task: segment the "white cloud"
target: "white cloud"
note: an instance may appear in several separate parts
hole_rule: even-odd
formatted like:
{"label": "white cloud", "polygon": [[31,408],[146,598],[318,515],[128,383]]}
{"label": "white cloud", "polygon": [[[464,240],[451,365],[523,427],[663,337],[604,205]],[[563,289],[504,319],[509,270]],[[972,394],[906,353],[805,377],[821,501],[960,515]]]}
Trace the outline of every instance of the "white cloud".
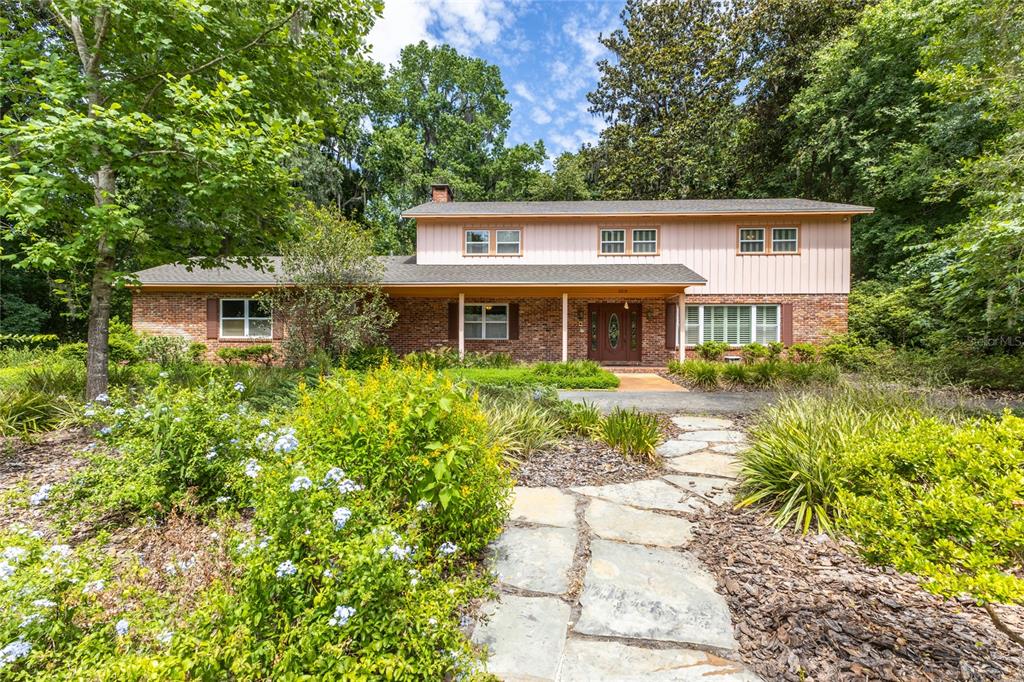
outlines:
{"label": "white cloud", "polygon": [[386,64],[397,63],[402,47],[424,40],[431,44],[437,43],[428,30],[432,12],[430,4],[416,0],[388,0],[385,4],[382,17],[378,19],[369,33],[367,40],[371,47],[371,55],[376,61]]}
{"label": "white cloud", "polygon": [[520,97],[525,100],[532,103],[535,102],[535,97],[526,84],[520,81],[515,83],[512,88],[513,92]]}
{"label": "white cloud", "polygon": [[539,107],[533,107],[531,114],[531,118],[537,125],[544,125],[552,121],[551,115],[543,109]]}

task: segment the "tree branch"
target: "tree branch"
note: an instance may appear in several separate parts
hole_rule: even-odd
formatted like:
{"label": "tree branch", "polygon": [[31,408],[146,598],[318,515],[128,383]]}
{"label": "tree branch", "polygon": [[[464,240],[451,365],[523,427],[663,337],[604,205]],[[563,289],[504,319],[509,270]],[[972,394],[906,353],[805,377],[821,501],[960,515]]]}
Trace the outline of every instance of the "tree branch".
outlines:
{"label": "tree branch", "polygon": [[981,604],[989,616],[996,628],[1014,642],[1024,648],[1024,637],[1010,629],[1000,618],[992,606],[988,602]]}

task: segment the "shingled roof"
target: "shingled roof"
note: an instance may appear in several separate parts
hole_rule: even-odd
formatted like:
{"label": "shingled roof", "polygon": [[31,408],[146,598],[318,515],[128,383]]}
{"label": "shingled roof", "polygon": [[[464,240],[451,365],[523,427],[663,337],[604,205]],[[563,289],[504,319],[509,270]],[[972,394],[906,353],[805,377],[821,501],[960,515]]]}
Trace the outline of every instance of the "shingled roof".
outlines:
{"label": "shingled roof", "polygon": [[[481,264],[417,264],[415,256],[384,257],[384,271],[381,281],[382,285],[506,285],[563,284],[567,285],[638,284],[703,284],[707,281],[685,265],[671,264],[579,264],[553,265]],[[282,272],[280,257],[269,257],[269,269],[263,270],[236,264],[207,269],[179,264],[162,265],[134,273],[142,286],[255,286],[288,283]]]}
{"label": "shingled roof", "polygon": [[771,199],[740,199],[612,201],[493,202],[425,202],[402,213],[405,218],[457,217],[508,217],[589,216],[601,217],[630,216],[663,216],[761,214],[861,214],[874,212],[872,207],[850,204],[826,202],[794,198],[775,198]]}

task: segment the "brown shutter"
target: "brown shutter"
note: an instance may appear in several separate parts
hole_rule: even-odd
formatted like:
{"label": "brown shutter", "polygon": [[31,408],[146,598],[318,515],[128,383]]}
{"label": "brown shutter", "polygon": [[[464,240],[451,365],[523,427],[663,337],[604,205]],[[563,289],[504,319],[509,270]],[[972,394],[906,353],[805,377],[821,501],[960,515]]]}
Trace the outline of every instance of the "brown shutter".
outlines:
{"label": "brown shutter", "polygon": [[448,305],[448,339],[450,344],[457,344],[459,335],[458,326],[458,305],[457,301],[451,301]]}
{"label": "brown shutter", "polygon": [[794,341],[793,336],[793,305],[790,303],[784,303],[780,305],[780,334],[782,343],[786,345],[792,345]]}
{"label": "brown shutter", "polygon": [[509,303],[509,340],[517,340],[519,337],[520,322],[519,317],[519,303]]}
{"label": "brown shutter", "polygon": [[285,323],[281,316],[273,311],[271,312],[272,322],[272,339],[276,340],[280,340],[284,338]]}
{"label": "brown shutter", "polygon": [[678,311],[678,304],[666,302],[665,307],[665,348],[671,350],[676,349],[676,330]]}
{"label": "brown shutter", "polygon": [[219,299],[211,298],[207,300],[207,331],[206,335],[207,339],[217,339],[219,336],[220,320],[220,308]]}

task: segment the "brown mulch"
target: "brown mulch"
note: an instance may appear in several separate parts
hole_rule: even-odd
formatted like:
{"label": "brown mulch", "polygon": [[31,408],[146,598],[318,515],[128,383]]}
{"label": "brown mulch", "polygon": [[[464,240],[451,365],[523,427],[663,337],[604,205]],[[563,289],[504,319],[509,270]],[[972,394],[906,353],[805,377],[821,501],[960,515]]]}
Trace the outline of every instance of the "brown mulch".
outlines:
{"label": "brown mulch", "polygon": [[[764,679],[817,682],[837,680],[1024,680],[1024,651],[995,629],[983,610],[970,603],[943,600],[924,590],[913,577],[885,568],[869,566],[852,553],[849,543],[841,544],[825,536],[800,536],[788,530],[775,533],[763,516],[752,510],[725,511],[703,518],[695,528],[694,547],[706,566],[716,574],[736,623],[736,633],[745,662]],[[1007,623],[1024,624],[1024,607],[1000,607],[1000,614]]]}
{"label": "brown mulch", "polygon": [[658,469],[640,462],[627,459],[615,449],[601,442],[575,437],[564,439],[562,444],[553,448],[532,453],[516,472],[517,484],[528,487],[564,487],[598,485],[629,482],[651,478],[660,474]]}

